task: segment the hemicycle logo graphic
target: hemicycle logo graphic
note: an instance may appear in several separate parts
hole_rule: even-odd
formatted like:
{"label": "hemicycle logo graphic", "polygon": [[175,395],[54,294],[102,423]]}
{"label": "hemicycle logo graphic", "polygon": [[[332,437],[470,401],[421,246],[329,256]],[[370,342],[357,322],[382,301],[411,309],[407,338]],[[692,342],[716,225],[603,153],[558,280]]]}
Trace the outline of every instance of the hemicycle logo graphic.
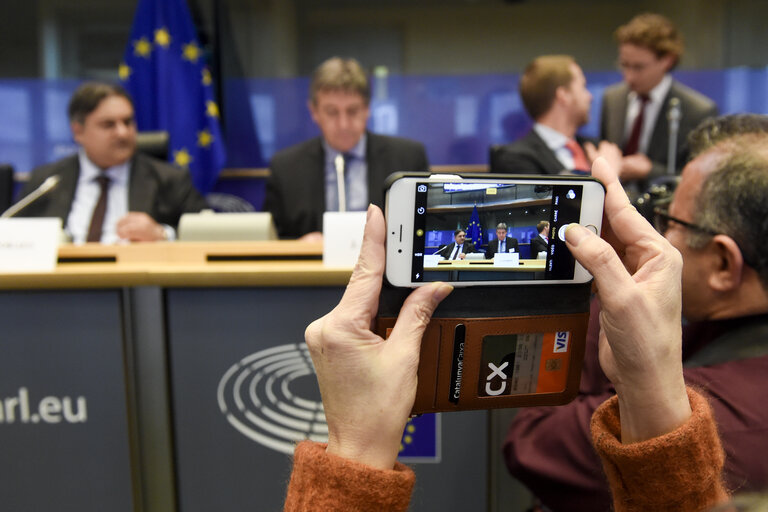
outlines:
{"label": "hemicycle logo graphic", "polygon": [[305,439],[327,442],[328,429],[321,400],[308,396],[307,390],[296,381],[315,374],[307,346],[303,343],[277,346],[254,353],[242,359],[227,370],[218,384],[217,398],[220,409],[230,424],[242,434],[265,447],[287,454],[292,454],[296,442]]}

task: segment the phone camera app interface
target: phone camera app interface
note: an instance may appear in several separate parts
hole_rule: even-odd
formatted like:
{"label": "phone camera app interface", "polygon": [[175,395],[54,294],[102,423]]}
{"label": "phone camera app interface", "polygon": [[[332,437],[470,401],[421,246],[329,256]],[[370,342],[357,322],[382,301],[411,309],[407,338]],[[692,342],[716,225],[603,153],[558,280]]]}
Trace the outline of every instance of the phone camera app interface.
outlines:
{"label": "phone camera app interface", "polygon": [[417,183],[415,196],[414,233],[411,277],[413,282],[434,281],[503,281],[526,280],[572,280],[574,273],[574,260],[559,234],[570,222],[578,222],[581,209],[582,185],[572,185],[525,183],[457,182],[453,183]]}

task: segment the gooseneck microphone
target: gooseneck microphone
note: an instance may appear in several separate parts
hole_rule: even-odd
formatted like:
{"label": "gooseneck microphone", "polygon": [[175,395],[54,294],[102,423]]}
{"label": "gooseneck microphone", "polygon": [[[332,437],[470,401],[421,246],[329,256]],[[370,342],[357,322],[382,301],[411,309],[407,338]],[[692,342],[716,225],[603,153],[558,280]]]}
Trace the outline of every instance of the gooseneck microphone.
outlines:
{"label": "gooseneck microphone", "polygon": [[49,177],[37,188],[8,209],[0,215],[0,218],[9,218],[14,216],[31,204],[54,189],[59,183],[61,179],[59,175],[54,175]]}
{"label": "gooseneck microphone", "polygon": [[342,154],[338,154],[335,158],[334,162],[335,166],[337,182],[338,198],[338,211],[342,212],[346,212],[346,203],[345,180],[344,172],[345,170],[345,161]]}
{"label": "gooseneck microphone", "polygon": [[680,104],[680,100],[676,97],[670,98],[667,114],[667,118],[669,125],[668,156],[667,157],[667,175],[672,176],[676,174],[677,143],[679,130],[680,120],[682,116]]}

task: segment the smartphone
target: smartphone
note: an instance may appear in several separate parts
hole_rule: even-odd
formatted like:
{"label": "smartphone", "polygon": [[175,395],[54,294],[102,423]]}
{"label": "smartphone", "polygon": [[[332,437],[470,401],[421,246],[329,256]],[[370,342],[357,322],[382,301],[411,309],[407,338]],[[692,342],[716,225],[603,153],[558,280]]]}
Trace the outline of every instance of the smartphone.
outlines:
{"label": "smartphone", "polygon": [[[580,283],[589,282],[593,278],[573,257],[565,244],[564,231],[569,223],[578,223],[599,234],[601,229],[605,189],[599,181],[590,177],[479,174],[470,173],[463,175],[405,175],[392,178],[385,201],[387,231],[386,278],[392,285],[400,287],[415,287],[434,281],[450,282],[455,286]],[[540,236],[537,226],[543,226],[542,221],[549,223],[547,236]],[[504,242],[497,240],[505,234]]]}

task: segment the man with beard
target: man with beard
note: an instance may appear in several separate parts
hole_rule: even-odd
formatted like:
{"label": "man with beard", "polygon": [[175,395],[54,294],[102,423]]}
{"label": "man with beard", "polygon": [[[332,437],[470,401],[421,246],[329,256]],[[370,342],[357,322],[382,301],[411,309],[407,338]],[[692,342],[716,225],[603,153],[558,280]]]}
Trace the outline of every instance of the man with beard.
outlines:
{"label": "man with beard", "polygon": [[136,129],[133,104],[129,94],[120,86],[106,83],[88,82],[77,88],[70,101],[68,111],[73,138],[81,146],[77,154],[33,170],[23,190],[24,195],[33,191],[51,176],[58,176],[59,182],[51,191],[21,211],[19,216],[38,217],[60,217],[64,223],[65,229],[74,243],[90,242],[113,243],[121,240],[134,241],[154,241],[174,239],[176,227],[183,213],[199,211],[207,207],[206,202],[194,187],[187,171],[136,152]]}
{"label": "man with beard", "polygon": [[545,55],[534,59],[527,67],[520,81],[520,94],[526,110],[535,123],[533,129],[521,139],[500,148],[491,162],[491,172],[543,174],[589,174],[592,160],[602,155],[613,165],[620,165],[621,152],[615,144],[603,142],[596,148],[594,144],[576,135],[577,130],[588,122],[592,96],[586,86],[586,80],[581,69],[572,57],[565,55]]}

